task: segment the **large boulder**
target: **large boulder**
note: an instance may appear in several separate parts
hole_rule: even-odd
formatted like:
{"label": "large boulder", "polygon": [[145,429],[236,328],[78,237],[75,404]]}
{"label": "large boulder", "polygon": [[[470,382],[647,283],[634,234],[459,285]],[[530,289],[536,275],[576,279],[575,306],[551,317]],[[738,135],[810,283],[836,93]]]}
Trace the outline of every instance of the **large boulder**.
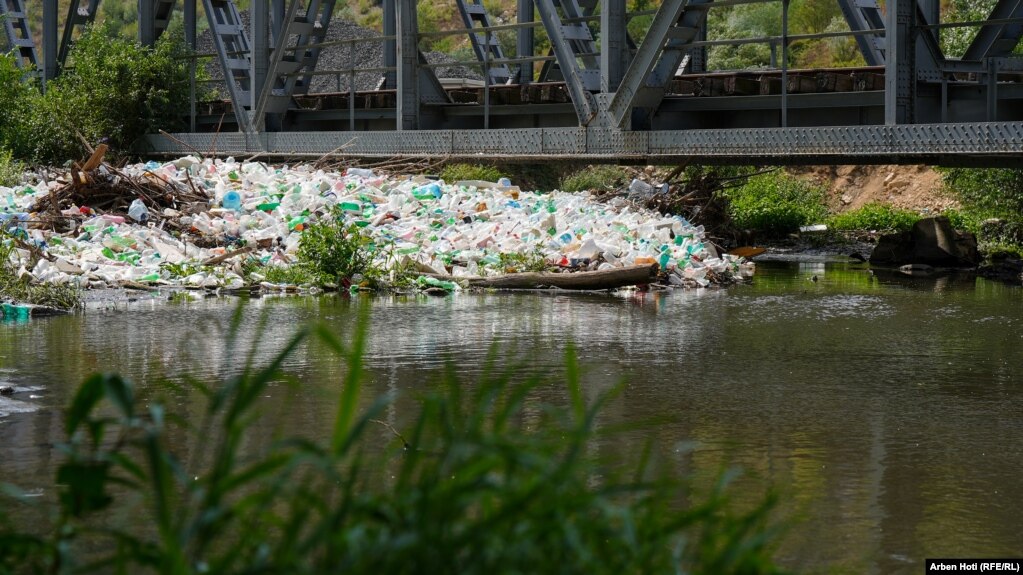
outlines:
{"label": "large boulder", "polygon": [[870,257],[870,264],[885,266],[900,266],[908,264],[924,264],[936,267],[976,267],[980,261],[976,239],[972,233],[955,231],[947,217],[941,216],[919,220],[910,231],[882,236]]}

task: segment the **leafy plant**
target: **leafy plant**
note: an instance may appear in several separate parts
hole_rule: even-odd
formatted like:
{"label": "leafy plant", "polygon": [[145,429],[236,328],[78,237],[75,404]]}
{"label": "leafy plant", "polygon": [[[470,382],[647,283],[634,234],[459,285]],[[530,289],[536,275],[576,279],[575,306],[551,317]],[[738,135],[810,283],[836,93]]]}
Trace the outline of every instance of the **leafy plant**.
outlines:
{"label": "leafy plant", "polygon": [[825,193],[823,188],[780,171],[775,171],[750,177],[742,186],[730,189],[725,192],[729,201],[729,213],[736,227],[772,234],[780,234],[796,231],[799,226],[818,223],[826,217],[826,209],[823,202]]}
{"label": "leafy plant", "polygon": [[503,252],[499,254],[500,266],[502,270],[512,269],[517,272],[540,272],[545,271],[550,267],[542,251],[537,248],[531,252],[525,253],[512,252],[514,253]]}
{"label": "leafy plant", "polygon": [[975,214],[967,212],[961,209],[950,208],[943,211],[942,214],[949,219],[953,229],[968,231],[977,235],[980,229],[981,221]]}
{"label": "leafy plant", "polygon": [[452,183],[462,180],[479,180],[491,182],[495,182],[503,176],[500,170],[493,166],[488,165],[456,163],[446,165],[442,170],[440,176],[445,182]]}
{"label": "leafy plant", "polygon": [[904,231],[908,230],[920,219],[920,215],[913,211],[895,208],[885,204],[869,203],[859,209],[832,216],[828,222],[829,227],[840,230],[871,230]]}
{"label": "leafy plant", "polygon": [[362,233],[360,228],[354,224],[345,224],[342,212],[336,206],[333,211],[308,227],[303,233],[299,241],[298,258],[301,263],[320,277],[322,282],[330,283],[352,278],[356,274],[364,274],[370,267],[373,258],[370,249],[373,245],[372,239]]}
{"label": "leafy plant", "polygon": [[[212,573],[667,573],[777,573],[770,558],[772,497],[737,512],[729,502],[727,474],[704,494],[660,464],[650,446],[623,462],[601,464],[591,456],[597,415],[614,393],[586,405],[577,359],[569,347],[563,379],[570,406],[537,406],[529,399],[545,383],[538,375],[513,385],[509,370],[494,368],[494,351],[487,371],[471,391],[449,370],[442,383],[424,396],[403,431],[379,419],[388,400],[362,398],[362,360],[366,344],[367,306],[361,307],[357,328],[344,339],[323,326],[300,331],[263,367],[253,367],[266,351],[254,343],[244,372],[221,383],[198,386],[207,404],[195,417],[176,417],[160,401],[140,401],[130,381],[113,374],[93,375],[80,386],[66,412],[64,458],[57,471],[56,524],[42,532],[0,521],[0,571]],[[283,377],[282,367],[310,335],[347,365],[330,433],[323,439],[289,438],[255,454],[244,449],[268,386]],[[145,529],[119,523],[117,517],[136,501],[144,502]],[[211,456],[185,458],[179,447],[201,443]],[[379,450],[379,426],[395,438],[389,449]],[[235,320],[229,339],[235,341],[241,320]]]}

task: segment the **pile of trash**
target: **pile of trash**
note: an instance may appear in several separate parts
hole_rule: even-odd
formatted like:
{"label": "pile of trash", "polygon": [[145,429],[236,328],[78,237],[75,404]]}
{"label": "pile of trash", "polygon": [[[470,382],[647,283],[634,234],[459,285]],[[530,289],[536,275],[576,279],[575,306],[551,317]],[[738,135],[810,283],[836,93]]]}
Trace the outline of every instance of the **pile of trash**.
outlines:
{"label": "pile of trash", "polygon": [[247,289],[260,286],[259,266],[294,266],[302,230],[326,217],[339,217],[357,226],[373,240],[375,262],[382,270],[413,267],[444,289],[521,271],[508,262],[532,258],[565,273],[610,272],[642,265],[651,269],[651,283],[696,287],[733,282],[752,272],[752,264],[728,254],[719,254],[705,238],[704,229],[678,216],[668,217],[632,206],[624,197],[600,203],[588,194],[524,192],[507,180],[446,182],[426,176],[383,175],[368,169],[350,168],[342,172],[320,170],[311,165],[281,166],[188,156],[164,163],[151,162],[115,169],[103,164],[11,188],[0,187],[0,226],[15,243],[16,267],[39,282],[71,283],[87,288],[117,287],[125,283],[210,288]]}

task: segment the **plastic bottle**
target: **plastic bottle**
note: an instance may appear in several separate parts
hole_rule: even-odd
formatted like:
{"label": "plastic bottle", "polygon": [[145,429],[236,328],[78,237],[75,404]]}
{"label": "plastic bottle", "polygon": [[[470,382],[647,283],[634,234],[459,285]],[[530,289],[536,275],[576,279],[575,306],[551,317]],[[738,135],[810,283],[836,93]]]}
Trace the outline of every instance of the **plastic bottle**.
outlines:
{"label": "plastic bottle", "polygon": [[497,184],[500,186],[505,187],[509,187],[512,185],[509,179],[505,177],[501,177],[503,178],[499,178]]}
{"label": "plastic bottle", "polygon": [[230,190],[225,193],[222,199],[221,204],[224,209],[233,210],[240,210],[242,203],[240,194],[234,190]]}
{"label": "plastic bottle", "polygon": [[135,199],[129,207],[128,215],[134,220],[141,223],[147,222],[149,218],[149,214],[147,208],[141,199]]}
{"label": "plastic bottle", "polygon": [[374,175],[373,171],[369,169],[357,168],[351,167],[346,170],[345,176],[350,177],[372,178]]}

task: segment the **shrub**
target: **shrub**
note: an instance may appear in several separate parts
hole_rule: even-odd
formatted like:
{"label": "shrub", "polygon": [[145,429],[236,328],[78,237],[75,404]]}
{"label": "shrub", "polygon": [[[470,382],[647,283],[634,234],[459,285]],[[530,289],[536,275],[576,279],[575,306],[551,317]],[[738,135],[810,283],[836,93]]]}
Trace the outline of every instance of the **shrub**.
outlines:
{"label": "shrub", "polygon": [[947,192],[960,201],[965,210],[977,213],[985,217],[1019,218],[1023,211],[1023,170],[1013,169],[985,169],[956,168],[943,171],[943,184]]}
{"label": "shrub", "polygon": [[968,230],[976,234],[980,246],[983,251],[1019,249],[1023,244],[1023,170],[1013,169],[977,169],[956,168],[943,170],[943,182],[946,192],[959,201],[962,208],[949,214],[955,228]]}
{"label": "shrub", "polygon": [[33,155],[39,160],[58,163],[81,156],[83,152],[78,133],[91,142],[106,140],[116,153],[128,154],[143,135],[161,129],[172,131],[182,126],[189,109],[189,67],[183,57],[186,53],[181,36],[170,31],[162,36],[154,47],[147,48],[122,38],[113,37],[113,31],[103,26],[92,26],[76,41],[69,56],[68,66],[58,78],[49,84],[47,92],[32,112],[30,131],[34,138]]}
{"label": "shrub", "polygon": [[975,214],[967,212],[961,209],[950,208],[943,211],[941,214],[949,219],[953,229],[968,231],[975,234],[979,232],[982,219],[977,218]]}
{"label": "shrub", "polygon": [[299,242],[298,258],[300,263],[318,275],[322,282],[334,282],[351,278],[356,274],[363,274],[369,270],[372,259],[371,249],[373,240],[362,233],[359,227],[354,224],[345,224],[340,209],[336,209],[310,226],[303,232]]}
{"label": "shrub", "polygon": [[606,165],[598,165],[583,168],[568,175],[562,179],[560,186],[563,191],[571,192],[586,191],[608,191],[624,189],[631,179],[628,172],[622,166]]}
{"label": "shrub", "polygon": [[910,229],[920,219],[920,215],[913,211],[895,208],[885,204],[870,203],[856,210],[834,215],[829,220],[829,227],[839,230],[868,230],[905,231]]}
{"label": "shrub", "polygon": [[729,201],[729,213],[736,227],[772,234],[780,234],[796,231],[801,226],[820,222],[827,216],[824,204],[825,191],[822,187],[799,179],[780,171],[775,171],[750,177],[742,186],[730,189],[725,192]]}
{"label": "shrub", "polygon": [[491,182],[495,182],[503,176],[500,170],[493,166],[487,165],[458,163],[447,165],[443,168],[440,175],[443,180],[448,183],[453,183],[462,180],[479,180]]}
{"label": "shrub", "polygon": [[25,73],[17,67],[14,56],[10,54],[0,54],[0,115],[0,149],[7,149],[18,157],[27,157],[31,150],[29,118],[40,97],[39,93],[34,84],[22,81]]}
{"label": "shrub", "polygon": [[[3,520],[5,506],[0,506],[0,571],[50,572],[267,573],[776,573],[770,557],[769,497],[738,513],[729,504],[723,479],[704,494],[695,492],[646,448],[622,461],[599,464],[595,420],[608,395],[587,406],[574,353],[567,351],[564,381],[570,408],[536,404],[529,399],[544,383],[538,375],[512,386],[507,370],[492,369],[468,392],[451,367],[442,383],[418,402],[403,431],[380,419],[389,400],[360,398],[368,307],[363,307],[357,329],[343,340],[325,327],[301,331],[264,368],[253,367],[265,352],[257,336],[244,371],[226,381],[198,386],[207,403],[186,417],[166,412],[161,401],[137,399],[133,384],[113,374],[93,375],[81,385],[66,411],[64,457],[55,475],[59,488],[53,525],[44,534]],[[283,378],[282,368],[311,332],[316,334],[324,349],[346,365],[331,428],[325,439],[283,438],[268,447],[251,445],[249,435],[269,386]],[[145,529],[119,523],[136,502],[143,503]],[[389,448],[382,448],[378,429],[394,437]],[[203,454],[188,456],[181,446],[202,446]]]}

